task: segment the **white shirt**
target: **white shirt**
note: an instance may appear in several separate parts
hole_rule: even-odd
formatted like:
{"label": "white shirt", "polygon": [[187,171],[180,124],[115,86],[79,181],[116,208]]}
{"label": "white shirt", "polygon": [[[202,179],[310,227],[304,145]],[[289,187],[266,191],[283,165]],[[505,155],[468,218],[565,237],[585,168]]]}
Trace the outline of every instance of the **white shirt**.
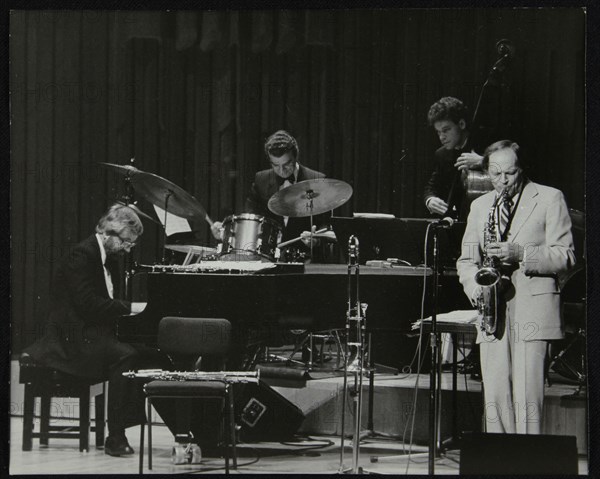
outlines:
{"label": "white shirt", "polygon": [[113,299],[114,292],[113,285],[110,273],[105,264],[107,256],[104,247],[100,234],[96,233],[97,241],[99,245],[104,274],[107,290],[110,298]]}
{"label": "white shirt", "polygon": [[[295,183],[297,180],[299,170],[299,166],[298,162],[296,162],[294,171],[293,173]],[[287,178],[279,188],[279,190],[280,190],[292,185],[292,184]],[[288,215],[283,217],[284,220],[284,224],[286,227],[289,219]]]}

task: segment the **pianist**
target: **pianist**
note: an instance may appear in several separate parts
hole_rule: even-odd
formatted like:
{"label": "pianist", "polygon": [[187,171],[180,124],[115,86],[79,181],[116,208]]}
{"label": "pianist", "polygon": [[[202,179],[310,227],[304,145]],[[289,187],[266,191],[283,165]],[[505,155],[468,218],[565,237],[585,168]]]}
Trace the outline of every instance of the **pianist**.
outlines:
{"label": "pianist", "polygon": [[51,288],[51,305],[44,336],[24,351],[24,358],[75,376],[109,381],[107,420],[109,435],[105,443],[105,453],[114,456],[130,455],[134,453],[125,436],[125,428],[145,422],[143,392],[138,381],[125,378],[121,373],[139,367],[140,352],[130,345],[117,341],[114,332],[114,324],[117,317],[131,312],[130,303],[113,298],[113,285],[119,285],[116,258],[130,251],[143,233],[142,223],[134,211],[126,206],[114,205],[98,221],[96,232],[75,246],[59,264]]}

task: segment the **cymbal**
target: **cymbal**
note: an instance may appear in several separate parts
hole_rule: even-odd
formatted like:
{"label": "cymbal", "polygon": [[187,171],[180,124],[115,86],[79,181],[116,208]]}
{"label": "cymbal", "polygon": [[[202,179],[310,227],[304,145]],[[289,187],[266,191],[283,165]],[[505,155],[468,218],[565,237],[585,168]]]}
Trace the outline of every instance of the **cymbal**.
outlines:
{"label": "cymbal", "polygon": [[[352,187],[348,184],[340,180],[324,178],[309,180],[302,181],[291,185],[277,192],[269,199],[268,204],[269,210],[278,215],[292,217],[306,217],[311,215],[317,215],[334,209],[342,205],[348,201],[352,195],[353,191]],[[312,199],[312,210],[310,206]]]}
{"label": "cymbal", "polygon": [[132,176],[142,171],[131,165],[121,165],[103,162],[99,162],[99,164],[112,170],[120,174],[130,176]]}
{"label": "cymbal", "polygon": [[138,194],[153,204],[177,216],[188,219],[206,219],[207,214],[203,207],[195,198],[180,187],[166,179],[154,174],[139,170],[131,177],[131,181],[137,194]]}
{"label": "cymbal", "polygon": [[132,204],[128,204],[125,202],[121,201],[117,201],[118,204],[129,207],[130,208],[140,217],[142,217],[155,223],[160,225],[160,222],[145,213],[136,206],[138,205]]}
{"label": "cymbal", "polygon": [[170,250],[187,254],[191,252],[191,253],[204,256],[207,255],[216,254],[218,249],[214,248],[197,245],[192,245],[170,244],[166,244],[165,248]]}

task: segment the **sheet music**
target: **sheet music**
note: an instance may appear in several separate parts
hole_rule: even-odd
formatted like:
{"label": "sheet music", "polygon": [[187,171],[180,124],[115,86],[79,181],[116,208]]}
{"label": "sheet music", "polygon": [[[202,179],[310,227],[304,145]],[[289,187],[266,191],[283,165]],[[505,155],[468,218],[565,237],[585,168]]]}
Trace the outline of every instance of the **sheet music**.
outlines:
{"label": "sheet music", "polygon": [[188,232],[192,231],[188,221],[184,218],[175,215],[168,212],[166,214],[166,226],[165,223],[165,210],[155,205],[153,205],[160,221],[163,226],[166,230],[166,235],[169,236],[176,233]]}

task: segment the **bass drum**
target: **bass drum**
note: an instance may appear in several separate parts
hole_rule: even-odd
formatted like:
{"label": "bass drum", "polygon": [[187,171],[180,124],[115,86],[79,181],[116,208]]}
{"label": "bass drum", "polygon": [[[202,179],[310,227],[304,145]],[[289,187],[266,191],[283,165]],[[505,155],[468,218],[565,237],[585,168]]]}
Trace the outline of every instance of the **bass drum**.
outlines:
{"label": "bass drum", "polygon": [[226,218],[223,223],[223,241],[220,260],[233,261],[248,261],[257,260],[274,262],[278,238],[281,228],[275,221],[259,215],[246,213],[239,215],[232,215]]}

